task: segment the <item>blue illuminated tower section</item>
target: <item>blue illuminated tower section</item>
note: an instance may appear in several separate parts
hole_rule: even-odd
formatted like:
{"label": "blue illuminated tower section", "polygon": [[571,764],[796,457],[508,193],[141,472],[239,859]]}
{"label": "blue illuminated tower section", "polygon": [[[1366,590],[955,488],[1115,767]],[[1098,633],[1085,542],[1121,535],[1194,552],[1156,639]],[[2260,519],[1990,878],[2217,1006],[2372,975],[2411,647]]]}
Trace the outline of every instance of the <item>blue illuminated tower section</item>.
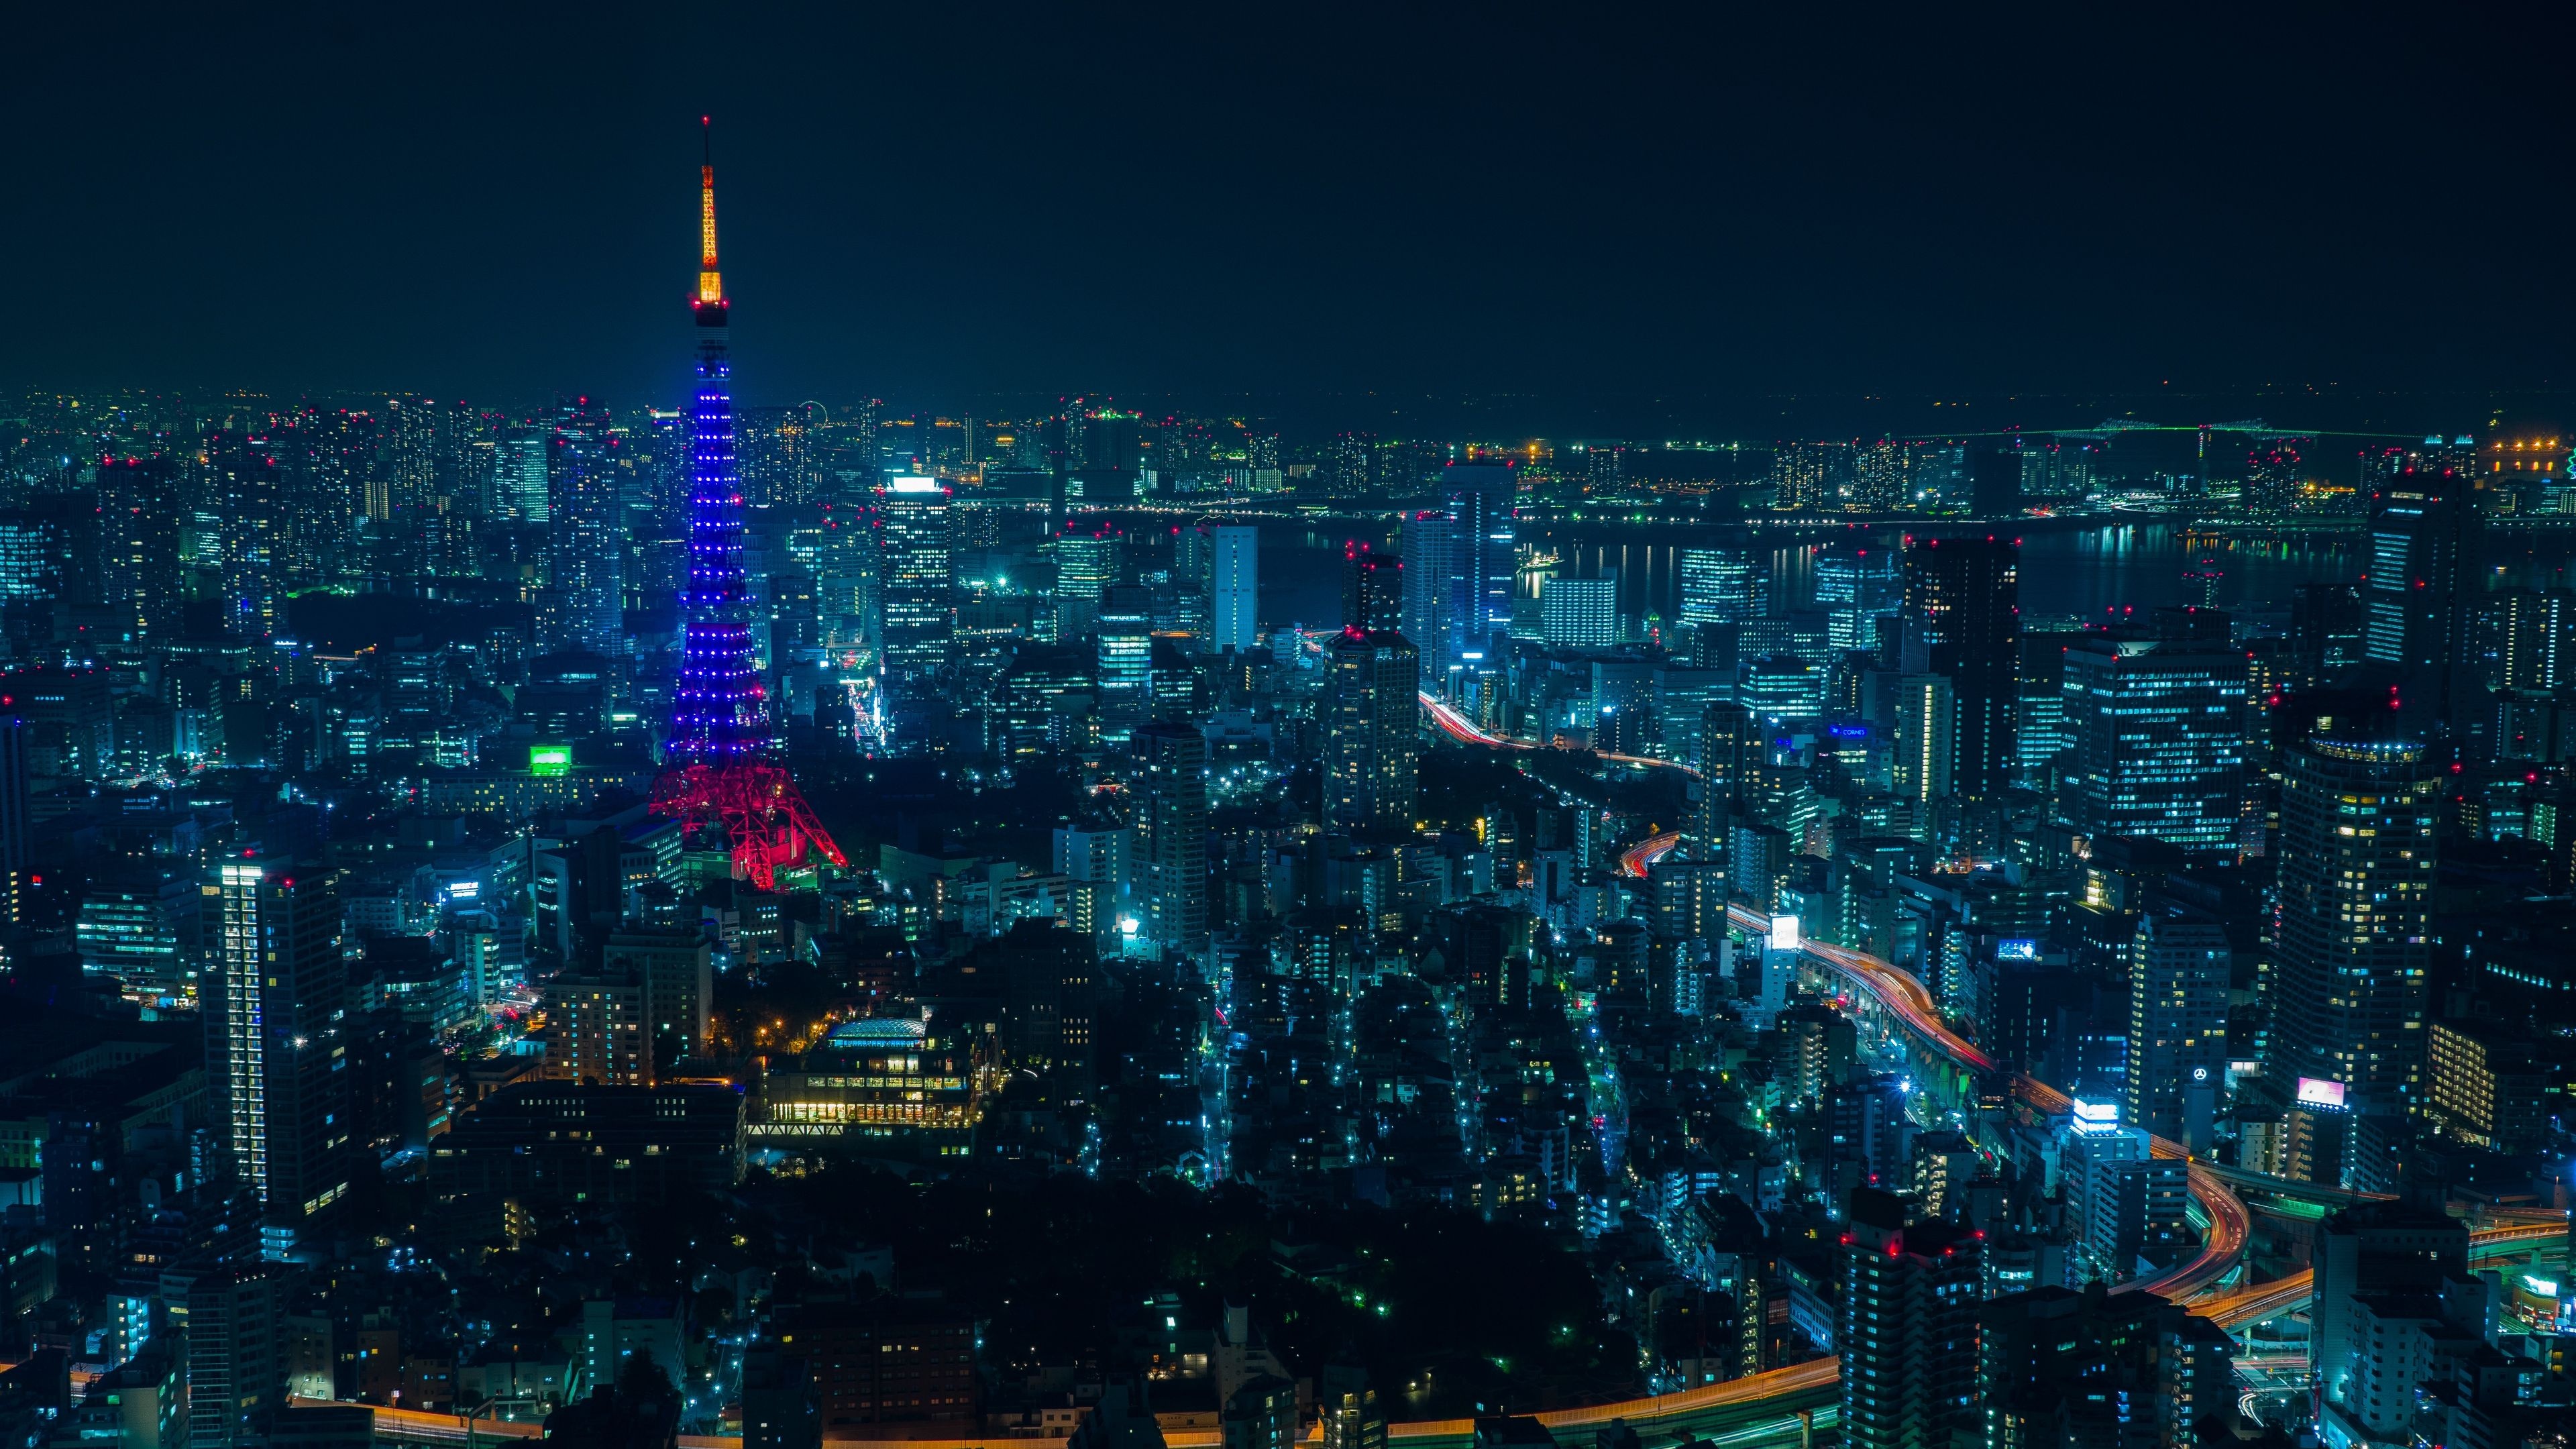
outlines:
{"label": "blue illuminated tower section", "polygon": [[690,578],[684,598],[685,634],[662,776],[653,788],[652,808],[700,834],[722,830],[736,876],[773,889],[777,871],[804,863],[808,848],[839,866],[847,863],[774,754],[765,695],[753,657],[743,553],[744,519],[736,457],[728,352],[729,306],[718,271],[712,160],[701,168],[701,269],[693,311],[698,341],[697,382],[691,414]]}
{"label": "blue illuminated tower section", "polygon": [[766,756],[770,743],[762,692],[753,659],[743,556],[744,523],[737,465],[728,350],[729,301],[724,297],[717,257],[713,167],[702,165],[701,212],[701,271],[693,309],[697,339],[696,387],[691,412],[690,576],[684,604],[686,618],[682,664],[674,689],[673,720],[665,757],[675,765],[722,765]]}

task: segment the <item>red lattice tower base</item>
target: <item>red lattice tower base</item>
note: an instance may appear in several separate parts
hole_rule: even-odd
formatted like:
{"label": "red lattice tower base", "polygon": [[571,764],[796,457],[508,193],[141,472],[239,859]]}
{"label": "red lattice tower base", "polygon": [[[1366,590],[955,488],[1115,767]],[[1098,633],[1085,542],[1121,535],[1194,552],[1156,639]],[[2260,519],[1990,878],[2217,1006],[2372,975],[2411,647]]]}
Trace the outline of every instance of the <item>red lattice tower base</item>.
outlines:
{"label": "red lattice tower base", "polygon": [[717,824],[726,832],[735,873],[765,890],[772,889],[776,870],[800,863],[808,846],[835,865],[847,868],[847,858],[815,817],[784,767],[761,763],[741,763],[723,766],[693,765],[664,773],[655,783],[649,804],[653,812],[682,820],[690,828]]}

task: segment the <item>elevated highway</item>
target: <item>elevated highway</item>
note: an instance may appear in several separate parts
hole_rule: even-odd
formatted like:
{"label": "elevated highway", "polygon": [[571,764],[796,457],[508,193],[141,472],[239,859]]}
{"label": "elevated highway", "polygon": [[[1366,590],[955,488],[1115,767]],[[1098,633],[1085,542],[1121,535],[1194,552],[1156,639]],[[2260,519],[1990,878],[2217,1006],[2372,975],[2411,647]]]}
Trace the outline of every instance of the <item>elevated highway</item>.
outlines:
{"label": "elevated highway", "polygon": [[[1936,1004],[1917,978],[1879,957],[1827,943],[1801,939],[1802,955],[1853,984],[1880,1008],[1897,1018],[1917,1044],[1964,1077],[1993,1073],[1992,1058],[1944,1024]],[[2193,1257],[2162,1274],[2121,1285],[2117,1291],[2149,1291],[2179,1299],[2208,1291],[2236,1266],[2250,1234],[2250,1218],[2243,1203],[2210,1165],[2194,1161],[2188,1169],[2189,1189],[2203,1223],[2203,1245]],[[1542,747],[1533,742],[1492,734],[1426,691],[1418,697],[1433,726],[1455,741],[1524,752]],[[1679,844],[1678,832],[1664,832],[1630,849],[1621,859],[1622,872],[1639,876]],[[2017,1096],[2051,1115],[2071,1111],[2071,1100],[2054,1086],[2019,1077],[2013,1085]],[[1771,917],[1748,907],[1729,908],[1730,922],[1750,932],[1767,936]],[[2160,1137],[2152,1139],[2152,1149],[2159,1158],[2189,1157],[2183,1146]],[[1611,755],[1613,761],[1694,771],[1668,761]]]}
{"label": "elevated highway", "polygon": [[[2193,1302],[2190,1310],[2232,1331],[2297,1312],[2308,1307],[2315,1293],[2312,1270]],[[2470,1236],[2470,1260],[2527,1250],[2539,1244],[2564,1240],[2569,1229],[2564,1218],[2551,1221],[2507,1224],[2473,1230]]]}

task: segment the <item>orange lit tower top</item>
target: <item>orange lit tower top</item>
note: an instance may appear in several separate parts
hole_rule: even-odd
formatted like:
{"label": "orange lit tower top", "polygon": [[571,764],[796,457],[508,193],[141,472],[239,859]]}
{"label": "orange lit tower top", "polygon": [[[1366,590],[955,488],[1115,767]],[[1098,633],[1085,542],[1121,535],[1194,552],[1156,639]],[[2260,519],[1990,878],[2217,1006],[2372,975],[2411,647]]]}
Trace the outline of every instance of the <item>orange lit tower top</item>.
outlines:
{"label": "orange lit tower top", "polygon": [[711,117],[702,117],[702,139],[704,150],[701,186],[701,266],[697,296],[693,307],[699,326],[723,327],[727,322],[729,304],[723,293],[718,257],[715,204],[714,175],[711,160]]}

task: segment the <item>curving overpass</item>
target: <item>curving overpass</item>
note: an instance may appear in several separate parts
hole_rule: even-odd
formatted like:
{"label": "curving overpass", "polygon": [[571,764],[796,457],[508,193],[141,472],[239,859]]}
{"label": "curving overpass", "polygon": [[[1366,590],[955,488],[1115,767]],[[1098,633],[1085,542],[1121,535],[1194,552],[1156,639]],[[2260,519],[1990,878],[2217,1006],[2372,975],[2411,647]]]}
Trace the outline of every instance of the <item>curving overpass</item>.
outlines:
{"label": "curving overpass", "polygon": [[[2191,1311],[2231,1331],[2305,1309],[2313,1297],[2313,1271],[2303,1271],[2277,1280],[2202,1299],[2190,1305]],[[2568,1230],[2564,1217],[2550,1221],[2499,1225],[2473,1231],[2470,1236],[2471,1259],[2521,1250],[2526,1245],[2564,1239]]]}
{"label": "curving overpass", "polygon": [[[1897,1016],[1919,1042],[1966,1073],[1990,1073],[1995,1068],[1990,1057],[1943,1022],[1937,1006],[1918,979],[1880,957],[1818,941],[1801,940],[1801,953],[1854,983],[1882,1008]],[[2203,1244],[2195,1256],[2155,1277],[2127,1282],[2114,1291],[2149,1291],[2178,1299],[2208,1291],[2237,1264],[2250,1234],[2250,1217],[2243,1203],[2211,1164],[2193,1161],[2188,1169],[2189,1189],[2204,1221]],[[1534,742],[1492,734],[1428,692],[1418,692],[1419,702],[1435,728],[1457,741],[1513,750],[1540,749]],[[1641,875],[1679,843],[1679,832],[1663,832],[1624,852],[1619,864],[1624,874]],[[2071,1100],[2056,1088],[2024,1077],[2015,1079],[2016,1094],[2044,1112],[2060,1114],[2071,1110]],[[1729,920],[1748,931],[1767,935],[1771,918],[1747,907],[1730,906]],[[2159,1158],[2189,1157],[2181,1145],[2156,1136],[2150,1146]],[[1612,755],[1611,760],[1692,771],[1673,762]]]}
{"label": "curving overpass", "polygon": [[[1928,991],[1911,974],[1874,955],[1812,940],[1801,940],[1801,952],[1850,981],[1902,1022],[1918,1040],[1964,1070],[1985,1074],[1995,1069],[1991,1058],[1946,1025]],[[2203,1242],[2196,1255],[2155,1277],[2127,1281],[2112,1291],[2150,1291],[2169,1298],[2185,1298],[2210,1289],[2237,1264],[2250,1234],[2250,1217],[2243,1203],[2207,1165],[2196,1161],[2189,1168],[2189,1188],[2205,1222]],[[2055,1087],[2021,1076],[2013,1084],[2017,1096],[2043,1112],[2058,1115],[2072,1111],[2072,1099]],[[1771,918],[1744,906],[1729,907],[1730,920],[1746,930],[1767,935]],[[2188,1158],[2183,1146],[2156,1136],[2150,1146],[2159,1158]]]}

